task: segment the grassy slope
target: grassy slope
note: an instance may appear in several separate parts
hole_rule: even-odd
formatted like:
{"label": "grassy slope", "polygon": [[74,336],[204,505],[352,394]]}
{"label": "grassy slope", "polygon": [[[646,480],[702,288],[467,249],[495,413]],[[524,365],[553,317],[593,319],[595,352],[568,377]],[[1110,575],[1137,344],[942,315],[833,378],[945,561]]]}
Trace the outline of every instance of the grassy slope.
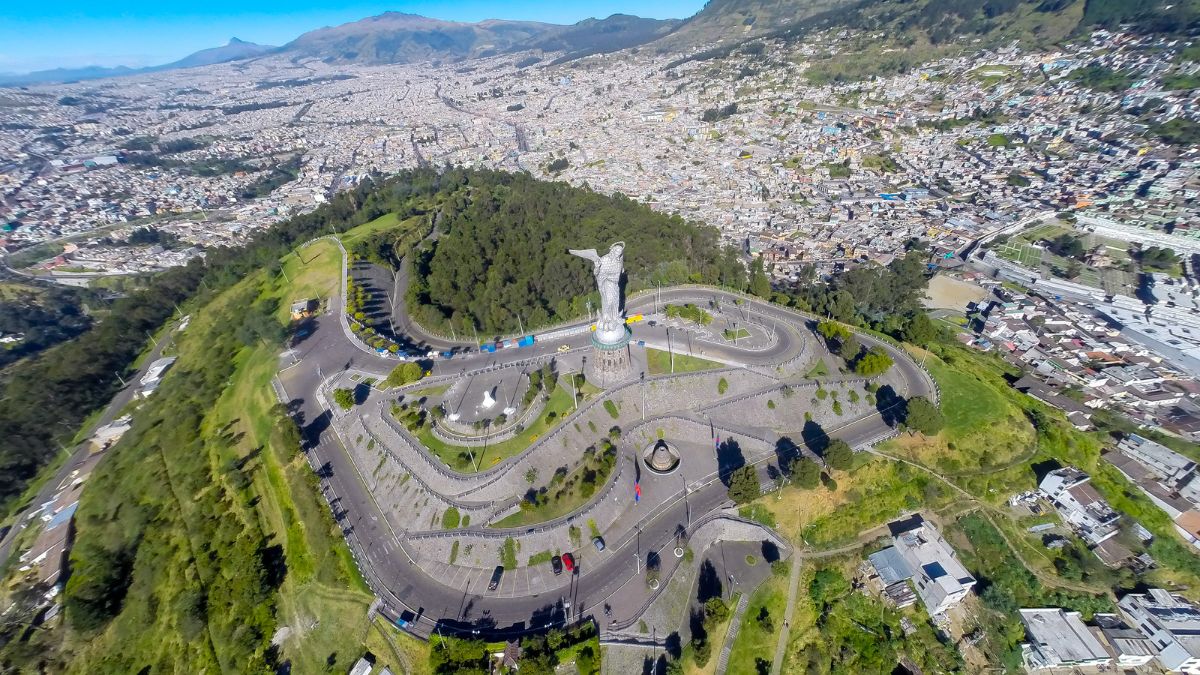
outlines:
{"label": "grassy slope", "polygon": [[[302,457],[285,464],[269,460],[264,471],[256,474],[255,482],[264,499],[258,504],[264,530],[283,535],[290,571],[280,591],[278,624],[292,628],[293,636],[284,644],[283,657],[291,661],[294,673],[320,673],[338,669],[348,668],[364,649],[354,649],[354,642],[372,642],[371,636],[388,632],[392,642],[408,645],[399,652],[416,653],[424,661],[422,648],[407,644],[414,641],[382,623],[374,626],[367,620],[367,609],[374,598],[359,575],[345,543],[333,525],[327,505],[318,497],[311,471]],[[244,449],[270,442],[271,421],[267,413],[276,401],[270,383],[277,363],[272,350],[259,349],[238,368],[239,376],[214,412],[215,419],[235,423],[246,435],[242,440]],[[341,259],[334,244],[322,241],[284,259],[290,285],[278,276],[268,293],[280,299],[280,320],[286,320],[289,302],[296,297],[328,297],[337,291]],[[399,667],[404,662],[384,652],[379,664]]]}
{"label": "grassy slope", "polygon": [[941,388],[941,405],[946,424],[941,434],[934,438],[903,436],[883,446],[884,451],[908,458],[952,476],[980,476],[996,469],[1031,457],[1036,448],[1036,433],[1024,413],[1023,402],[1027,397],[1011,389],[1003,379],[1001,366],[991,358],[972,354],[959,349],[940,349],[940,356],[919,351],[916,358],[922,358]]}
{"label": "grassy slope", "polygon": [[347,248],[373,235],[399,228],[410,230],[421,222],[424,216],[413,216],[401,221],[397,213],[386,214],[342,234],[341,239]]}
{"label": "grassy slope", "polygon": [[[778,638],[778,632],[782,629],[788,592],[788,576],[773,574],[752,594],[741,624],[740,630],[730,654],[727,671],[727,675],[757,675],[756,657],[772,662]],[[772,631],[766,631],[756,618],[764,608],[768,612],[772,625]],[[759,564],[768,564],[760,560]]]}
{"label": "grassy slope", "polygon": [[[401,668],[424,660],[424,645],[398,634],[389,626],[372,626],[365,615],[373,597],[361,579],[328,510],[315,489],[315,478],[301,455],[285,460],[273,437],[271,409],[276,403],[270,382],[278,363],[274,349],[259,347],[238,352],[235,371],[218,402],[205,416],[204,429],[211,467],[216,474],[224,462],[261,448],[258,470],[253,471],[251,492],[260,499],[245,503],[243,517],[257,519],[264,534],[283,546],[289,571],[278,593],[277,625],[290,627],[293,636],[283,643],[281,660],[289,661],[294,673],[322,673],[331,666],[345,671],[363,652],[367,643],[376,651],[380,645],[399,645],[379,655],[382,662]],[[225,304],[247,288],[259,288],[261,296],[280,299],[279,320],[286,321],[287,305],[293,297],[327,296],[337,289],[341,262],[335,245],[321,241],[283,260],[291,284],[281,276],[268,281],[263,274],[252,276],[216,300],[210,308]],[[189,649],[173,642],[176,632],[166,627],[131,644],[117,622],[83,651],[77,665],[86,667],[88,653],[120,649],[157,653],[157,662],[177,670],[197,661]],[[196,344],[203,342],[211,323],[210,312],[199,312],[189,330],[180,338],[181,359],[191,358]],[[212,442],[220,437],[236,439],[232,444]],[[159,583],[176,583],[167,578]]]}

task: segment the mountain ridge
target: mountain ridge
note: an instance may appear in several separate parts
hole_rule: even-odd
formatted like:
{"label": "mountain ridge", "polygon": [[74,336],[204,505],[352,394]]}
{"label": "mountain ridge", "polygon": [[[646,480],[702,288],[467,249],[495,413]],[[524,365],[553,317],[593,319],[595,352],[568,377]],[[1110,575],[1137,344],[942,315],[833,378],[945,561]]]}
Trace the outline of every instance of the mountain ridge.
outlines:
{"label": "mountain ridge", "polygon": [[75,68],[57,68],[30,72],[22,74],[0,73],[0,86],[20,86],[34,84],[69,82],[135,75],[210,65],[260,56],[278,49],[274,46],[262,45],[232,37],[225,45],[200,50],[175,61],[160,65],[137,68],[122,65],[109,67],[101,66],[86,66]]}
{"label": "mountain ridge", "polygon": [[441,59],[462,60],[530,50],[566,52],[564,59],[614,51],[644,44],[664,36],[682,22],[673,19],[661,20],[616,13],[604,19],[590,18],[568,25],[498,19],[489,19],[473,23],[449,21],[398,12],[386,13],[335,26],[328,26],[309,31],[283,46],[279,52],[302,58],[317,58],[329,64],[358,63],[373,65],[407,63]]}

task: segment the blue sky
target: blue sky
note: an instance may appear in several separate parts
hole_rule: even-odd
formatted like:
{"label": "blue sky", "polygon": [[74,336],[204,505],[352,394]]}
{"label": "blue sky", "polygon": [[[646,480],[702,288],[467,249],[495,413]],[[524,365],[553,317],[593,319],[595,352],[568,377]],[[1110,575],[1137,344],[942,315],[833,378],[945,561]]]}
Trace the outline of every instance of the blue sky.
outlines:
{"label": "blue sky", "polygon": [[20,72],[58,67],[75,67],[87,65],[152,65],[172,61],[200,49],[225,44],[230,37],[266,44],[282,45],[307,30],[356,20],[387,11],[403,11],[447,20],[474,21],[490,18],[571,23],[590,17],[604,17],[618,12],[656,18],[686,18],[700,9],[705,0],[658,0],[652,3],[623,0],[509,0],[424,0],[387,3],[351,0],[345,3],[325,0],[0,0],[0,72]]}

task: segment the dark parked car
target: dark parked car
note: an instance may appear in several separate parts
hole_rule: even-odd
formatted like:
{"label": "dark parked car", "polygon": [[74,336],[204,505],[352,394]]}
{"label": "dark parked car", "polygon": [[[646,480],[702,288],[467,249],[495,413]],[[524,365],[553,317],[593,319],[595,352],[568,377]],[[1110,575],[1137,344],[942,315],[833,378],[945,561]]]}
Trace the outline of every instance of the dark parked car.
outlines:
{"label": "dark parked car", "polygon": [[496,566],[491,577],[488,587],[489,592],[497,589],[504,570],[503,566]]}
{"label": "dark parked car", "polygon": [[551,562],[552,568],[555,575],[560,575],[563,570],[563,561],[561,557],[557,555],[552,557]]}

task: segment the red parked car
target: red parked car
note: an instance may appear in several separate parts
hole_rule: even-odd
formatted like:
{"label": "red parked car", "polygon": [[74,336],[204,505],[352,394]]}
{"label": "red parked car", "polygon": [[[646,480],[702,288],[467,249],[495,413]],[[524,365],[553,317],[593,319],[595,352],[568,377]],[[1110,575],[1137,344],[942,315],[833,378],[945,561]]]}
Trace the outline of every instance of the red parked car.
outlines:
{"label": "red parked car", "polygon": [[562,556],[562,561],[565,568],[568,572],[574,573],[575,569],[575,561],[571,553],[564,553]]}

